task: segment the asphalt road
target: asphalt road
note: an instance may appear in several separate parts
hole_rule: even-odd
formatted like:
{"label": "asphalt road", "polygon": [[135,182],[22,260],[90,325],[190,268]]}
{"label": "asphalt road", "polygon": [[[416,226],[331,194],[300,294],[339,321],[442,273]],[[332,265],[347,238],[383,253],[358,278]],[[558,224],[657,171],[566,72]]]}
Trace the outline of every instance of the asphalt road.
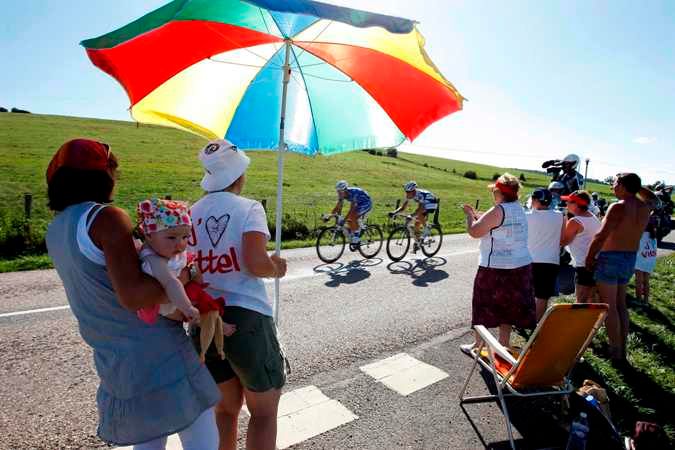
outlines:
{"label": "asphalt road", "polygon": [[[494,405],[468,406],[469,415],[475,423],[476,430],[458,404],[457,395],[471,362],[458,351],[458,344],[468,341],[472,285],[477,263],[477,242],[464,235],[445,236],[444,245],[436,258],[413,257],[398,263],[390,263],[383,249],[379,259],[363,261],[357,253],[346,253],[338,264],[322,265],[311,248],[284,252],[289,261],[288,277],[282,282],[280,325],[281,339],[293,366],[286,392],[311,385],[349,409],[358,419],[298,444],[296,448],[366,448],[381,449],[408,448],[500,448],[507,438],[499,410]],[[22,449],[99,448],[104,446],[95,436],[96,417],[94,398],[97,382],[90,351],[81,340],[59,279],[54,271],[0,274],[0,376],[3,381],[0,395],[0,449]],[[360,367],[400,353],[406,353],[447,373],[448,377],[407,396],[400,395],[366,375]],[[484,391],[482,380],[478,377],[470,386],[472,391]]]}

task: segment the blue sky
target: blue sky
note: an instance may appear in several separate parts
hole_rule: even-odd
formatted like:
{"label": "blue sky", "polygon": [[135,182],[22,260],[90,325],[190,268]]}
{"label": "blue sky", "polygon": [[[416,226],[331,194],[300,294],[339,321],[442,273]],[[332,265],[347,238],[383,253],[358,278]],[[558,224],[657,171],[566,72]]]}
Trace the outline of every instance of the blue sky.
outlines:
{"label": "blue sky", "polygon": [[[632,169],[649,181],[660,179],[675,183],[675,1],[464,1],[442,0],[333,0],[337,4],[416,19],[427,41],[427,50],[444,75],[469,99],[464,110],[433,125],[406,150],[509,167],[535,168],[544,160],[574,153],[591,160],[589,175],[597,178]],[[34,112],[128,120],[128,100],[118,84],[90,64],[78,41],[108,32],[165,3],[157,0],[29,0],[4,2],[0,22],[0,62],[0,107],[23,107]]]}

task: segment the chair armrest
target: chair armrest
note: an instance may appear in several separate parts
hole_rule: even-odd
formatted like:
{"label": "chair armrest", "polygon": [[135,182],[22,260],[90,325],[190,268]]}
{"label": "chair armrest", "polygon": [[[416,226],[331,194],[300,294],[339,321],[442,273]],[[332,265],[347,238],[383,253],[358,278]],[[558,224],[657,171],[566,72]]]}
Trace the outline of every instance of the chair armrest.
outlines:
{"label": "chair armrest", "polygon": [[485,326],[481,325],[476,325],[474,328],[477,333],[482,341],[493,351],[503,359],[510,363],[511,365],[515,365],[517,362],[516,360],[506,348],[500,344],[498,340],[493,336]]}

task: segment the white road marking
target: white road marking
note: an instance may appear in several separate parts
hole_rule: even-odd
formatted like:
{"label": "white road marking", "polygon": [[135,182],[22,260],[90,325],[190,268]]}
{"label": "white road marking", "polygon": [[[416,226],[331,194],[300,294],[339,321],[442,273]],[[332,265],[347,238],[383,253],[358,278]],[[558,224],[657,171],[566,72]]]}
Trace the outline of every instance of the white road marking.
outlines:
{"label": "white road marking", "polygon": [[326,397],[316,386],[309,386],[289,392],[281,397],[278,416],[278,423],[277,448],[283,449],[358,419],[359,418],[337,401]]}
{"label": "white road marking", "polygon": [[[168,436],[167,443],[165,450],[183,450],[183,448],[179,438],[177,434]],[[115,450],[133,450],[133,446],[126,446],[124,447],[116,447]]]}
{"label": "white road marking", "polygon": [[360,370],[386,386],[404,396],[408,395],[448,377],[447,373],[435,367],[418,360],[405,353],[400,353],[389,358],[370,364],[360,367]]}
{"label": "white road marking", "polygon": [[54,311],[68,309],[71,307],[68,305],[61,306],[45,308],[30,310],[5,313],[0,314],[0,318],[24,315],[38,313]]}
{"label": "white road marking", "polygon": [[[337,401],[327,397],[315,386],[307,386],[281,395],[278,411],[277,432],[277,440],[276,447],[281,450],[311,438],[357,419],[359,418]],[[168,439],[167,450],[183,450],[178,435],[171,435]],[[132,450],[132,447],[122,447],[115,450]],[[244,405],[242,412],[248,415],[248,411]]]}
{"label": "white road marking", "polygon": [[[8,317],[26,315],[60,310],[69,309],[68,305],[54,307],[26,310],[0,314],[0,319]],[[330,271],[323,272],[308,268],[310,269],[300,271],[300,273],[288,275],[282,279],[282,283],[286,282],[315,277],[331,273]],[[467,250],[463,251],[435,255],[435,257],[448,257],[459,256],[478,252],[478,250]],[[413,255],[401,261],[413,261],[419,258]],[[265,284],[271,284],[275,281],[272,279],[265,279]],[[371,267],[381,267],[379,265]]]}

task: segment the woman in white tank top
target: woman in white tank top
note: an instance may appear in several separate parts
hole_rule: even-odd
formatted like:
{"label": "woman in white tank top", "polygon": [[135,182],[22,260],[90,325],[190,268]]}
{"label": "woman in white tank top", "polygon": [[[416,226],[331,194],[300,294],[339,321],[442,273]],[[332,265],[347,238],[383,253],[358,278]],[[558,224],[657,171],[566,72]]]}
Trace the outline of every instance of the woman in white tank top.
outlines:
{"label": "woman in white tank top", "polygon": [[[469,205],[464,205],[467,223],[467,231],[470,236],[481,239],[480,248],[479,268],[474,283],[472,307],[472,326],[483,325],[489,328],[499,327],[499,342],[508,347],[512,325],[524,328],[534,327],[535,321],[535,308],[530,255],[528,248],[528,224],[523,208],[518,202],[518,193],[520,186],[517,178],[509,174],[503,174],[494,185],[489,186],[494,196],[495,206],[481,216]],[[461,347],[465,353],[471,353],[476,343]]]}
{"label": "woman in white tank top", "polygon": [[592,301],[596,288],[594,274],[585,267],[585,262],[592,240],[601,228],[601,221],[588,210],[592,199],[586,191],[577,191],[567,196],[562,197],[567,203],[568,210],[575,216],[566,223],[561,246],[566,246],[572,257],[572,261],[575,268],[575,287],[577,303],[584,303]]}

